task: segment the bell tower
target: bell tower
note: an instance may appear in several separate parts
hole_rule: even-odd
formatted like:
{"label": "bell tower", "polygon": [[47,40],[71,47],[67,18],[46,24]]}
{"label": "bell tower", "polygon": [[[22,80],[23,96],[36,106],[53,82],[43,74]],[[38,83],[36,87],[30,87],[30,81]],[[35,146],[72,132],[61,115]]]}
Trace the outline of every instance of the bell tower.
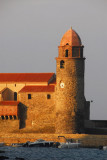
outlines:
{"label": "bell tower", "polygon": [[60,43],[60,46],[58,47],[59,51],[58,57],[56,59],[56,123],[55,125],[56,133],[70,134],[71,133],[82,133],[84,130],[84,109],[85,105],[84,88],[84,62],[85,58],[83,56],[83,47],[84,47],[81,42],[80,38],[76,32],[71,28],[71,29],[66,32],[63,36]]}

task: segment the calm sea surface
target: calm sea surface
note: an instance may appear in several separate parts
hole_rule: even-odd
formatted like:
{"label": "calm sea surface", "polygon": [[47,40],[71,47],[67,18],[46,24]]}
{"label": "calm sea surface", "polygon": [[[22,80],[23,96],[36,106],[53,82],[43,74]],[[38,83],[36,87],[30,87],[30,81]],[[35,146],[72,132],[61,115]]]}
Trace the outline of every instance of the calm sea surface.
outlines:
{"label": "calm sea surface", "polygon": [[9,157],[9,160],[16,160],[23,158],[25,160],[107,160],[107,150],[105,151],[97,149],[84,148],[72,149],[66,149],[50,148],[37,148],[35,147],[31,148],[15,147],[9,147],[5,146],[7,147],[0,147],[0,151],[5,151],[5,153],[0,153],[0,156],[4,156]]}

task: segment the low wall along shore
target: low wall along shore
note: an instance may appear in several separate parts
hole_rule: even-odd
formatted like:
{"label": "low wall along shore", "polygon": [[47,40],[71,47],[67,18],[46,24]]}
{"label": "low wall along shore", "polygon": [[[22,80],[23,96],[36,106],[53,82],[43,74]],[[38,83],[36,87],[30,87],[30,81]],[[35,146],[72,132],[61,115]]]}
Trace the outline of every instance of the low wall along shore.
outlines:
{"label": "low wall along shore", "polygon": [[26,133],[12,133],[4,134],[0,133],[0,142],[3,142],[7,144],[8,145],[10,145],[12,143],[25,143],[27,141],[32,141],[32,142],[38,139],[42,139],[50,141],[60,142],[64,142],[65,141],[64,138],[62,138],[58,139],[58,136],[65,136],[67,138],[73,139],[73,141],[77,141],[81,142],[81,146],[84,147],[99,147],[100,145],[104,146],[106,145],[107,147],[107,135],[97,135],[81,134],[65,134],[61,135],[57,134],[42,134]]}

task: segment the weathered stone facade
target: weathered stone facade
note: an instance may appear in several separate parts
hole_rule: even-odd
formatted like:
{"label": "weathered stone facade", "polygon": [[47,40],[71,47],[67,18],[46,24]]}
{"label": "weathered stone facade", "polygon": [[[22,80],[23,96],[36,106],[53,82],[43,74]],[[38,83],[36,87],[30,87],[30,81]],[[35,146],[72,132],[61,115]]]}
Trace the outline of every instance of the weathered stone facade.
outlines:
{"label": "weathered stone facade", "polygon": [[[75,35],[73,30],[72,32],[72,29],[66,32],[62,38],[59,48],[59,54],[57,58],[56,59],[56,82],[57,80],[56,89],[56,97],[57,95],[56,104],[56,124],[55,129],[56,127],[56,133],[79,133],[84,132],[84,114],[85,106],[84,87],[84,62],[85,58],[83,58],[83,47],[81,43],[79,36],[75,33]],[[60,85],[64,84],[63,85],[63,86]]]}
{"label": "weathered stone facade", "polygon": [[[89,120],[89,105],[87,105],[84,94],[84,62],[85,58],[83,56],[83,47],[80,39],[78,35],[74,30],[71,29],[66,32],[62,38],[59,48],[59,53],[56,59],[56,77],[54,73],[37,73],[7,74],[0,74],[0,101],[3,103],[0,103],[0,109],[1,117],[0,123],[4,125],[6,129],[9,124],[9,131],[14,131],[19,132],[17,131],[34,133],[54,133],[59,134],[84,133],[84,120]],[[8,101],[8,107],[12,104],[14,104],[14,101],[18,101],[18,108],[17,113],[11,112],[14,111],[16,106],[13,105],[12,108],[10,107],[10,111],[11,115],[5,111],[5,115],[4,114],[3,101]],[[15,116],[14,114],[18,115],[16,119],[8,119],[8,116]],[[4,116],[6,116],[7,116],[7,119],[3,120]],[[14,127],[14,129],[10,127],[10,125]],[[0,129],[2,125],[1,124]]]}
{"label": "weathered stone facade", "polygon": [[[27,112],[26,127],[30,130],[32,130],[38,133],[54,133],[55,131],[55,124],[54,126],[55,120],[55,93],[49,92],[46,93],[46,92],[41,93],[37,92],[38,93],[27,92],[29,93],[25,92],[27,93],[20,93],[20,101],[27,106]],[[28,99],[28,94],[31,94],[32,98],[30,99]],[[52,97],[49,99],[47,99],[47,95],[49,95]]]}
{"label": "weathered stone facade", "polygon": [[[57,81],[56,94],[57,92],[56,108],[57,116],[56,121],[56,125],[57,131],[58,133],[62,132],[67,133],[73,133],[82,132],[84,124],[84,107],[85,102],[84,93],[84,59],[71,59],[73,58],[65,59],[63,57],[65,64],[64,68],[60,68],[60,64],[61,58],[60,58],[58,59],[57,60],[57,78],[56,76]],[[61,88],[60,86],[61,80],[64,84],[64,88]]]}

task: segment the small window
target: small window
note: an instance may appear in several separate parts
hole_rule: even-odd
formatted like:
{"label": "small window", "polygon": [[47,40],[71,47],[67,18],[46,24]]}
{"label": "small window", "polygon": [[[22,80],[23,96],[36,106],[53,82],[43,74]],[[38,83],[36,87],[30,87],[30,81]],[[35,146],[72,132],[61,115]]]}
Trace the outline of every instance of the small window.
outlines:
{"label": "small window", "polygon": [[69,45],[69,43],[66,43],[66,45]]}
{"label": "small window", "polygon": [[51,99],[51,95],[49,94],[47,94],[47,99]]}
{"label": "small window", "polygon": [[17,101],[17,92],[14,92],[14,101]]}
{"label": "small window", "polygon": [[16,88],[16,83],[15,86]]}
{"label": "small window", "polygon": [[64,68],[64,61],[62,59],[60,62],[60,68]]}
{"label": "small window", "polygon": [[31,94],[28,94],[28,99],[31,99]]}
{"label": "small window", "polygon": [[68,50],[65,50],[65,57],[68,57]]}

